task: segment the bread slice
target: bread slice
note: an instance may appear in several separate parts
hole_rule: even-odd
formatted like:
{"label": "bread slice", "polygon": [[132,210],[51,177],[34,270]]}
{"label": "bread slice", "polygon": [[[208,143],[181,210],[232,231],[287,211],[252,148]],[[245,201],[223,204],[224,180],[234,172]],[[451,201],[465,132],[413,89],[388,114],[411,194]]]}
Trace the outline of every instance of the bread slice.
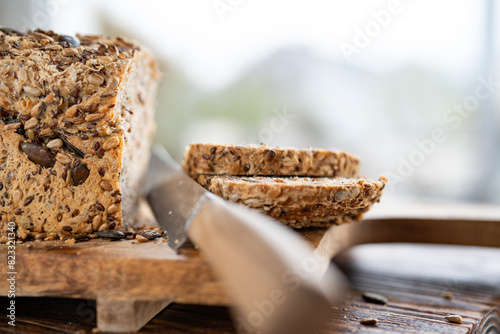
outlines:
{"label": "bread slice", "polygon": [[240,176],[277,176],[284,175],[288,176],[339,177],[355,177],[359,170],[359,161],[357,157],[341,151],[330,151],[310,148],[304,149],[269,147],[265,145],[250,145],[246,146],[203,144],[192,144],[187,148],[184,158],[183,167],[186,172],[194,177],[201,175],[218,175],[222,174]]}
{"label": "bread slice", "polygon": [[[111,38],[100,36],[66,36],[40,30],[23,33],[9,29],[0,28],[0,197],[2,240],[13,235],[8,233],[16,230],[16,237],[23,240],[32,236],[39,238],[71,237],[85,235],[103,229],[121,229],[124,221],[128,221],[134,213],[141,183],[149,158],[149,147],[154,128],[153,115],[157,82],[159,77],[155,62],[147,50],[122,38]],[[16,226],[10,230],[9,222],[13,222]]]}
{"label": "bread slice", "polygon": [[197,181],[208,190],[230,201],[240,203],[266,213],[287,225],[296,228],[312,226],[327,226],[361,218],[361,214],[369,209],[371,205],[379,201],[387,179],[383,177],[376,181],[365,178],[324,178],[296,177],[242,177],[222,175],[213,176],[205,175],[197,176]]}

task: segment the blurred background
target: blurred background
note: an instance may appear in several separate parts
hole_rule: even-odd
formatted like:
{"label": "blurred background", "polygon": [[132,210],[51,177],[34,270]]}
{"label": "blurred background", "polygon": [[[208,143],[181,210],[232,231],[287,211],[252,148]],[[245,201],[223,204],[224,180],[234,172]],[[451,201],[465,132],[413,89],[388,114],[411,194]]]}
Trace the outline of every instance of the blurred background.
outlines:
{"label": "blurred background", "polygon": [[163,75],[158,97],[157,119],[159,124],[156,141],[163,143],[179,161],[186,145],[191,142],[208,142],[245,144],[262,142],[273,145],[347,150],[361,157],[362,172],[373,178],[384,175],[390,179],[385,197],[396,199],[432,199],[438,201],[467,201],[500,203],[500,66],[500,5],[494,0],[433,1],[429,0],[361,0],[353,2],[325,0],[287,1],[206,0],[197,2],[154,0],[135,1],[127,0],[32,0],[16,1],[0,0],[0,25],[21,29],[40,28],[66,34],[82,33],[120,35],[136,40],[151,49],[158,59]]}

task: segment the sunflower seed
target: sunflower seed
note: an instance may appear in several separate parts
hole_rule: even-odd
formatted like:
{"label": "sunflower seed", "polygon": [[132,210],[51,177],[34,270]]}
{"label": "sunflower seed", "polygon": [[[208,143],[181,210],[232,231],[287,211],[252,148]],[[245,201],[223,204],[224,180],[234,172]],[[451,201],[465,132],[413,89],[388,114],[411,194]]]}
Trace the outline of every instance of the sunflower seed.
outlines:
{"label": "sunflower seed", "polygon": [[46,137],[50,137],[54,134],[53,130],[49,128],[46,128],[40,131],[40,135]]}
{"label": "sunflower seed", "polygon": [[78,51],[76,49],[72,48],[66,48],[62,50],[62,52],[63,56],[70,57],[74,56],[78,54]]}
{"label": "sunflower seed", "polygon": [[35,132],[31,129],[27,131],[26,130],[26,134],[28,138],[28,139],[33,140],[34,140],[35,136]]}
{"label": "sunflower seed", "polygon": [[349,197],[349,191],[345,190],[339,190],[335,195],[335,201],[341,201]]}
{"label": "sunflower seed", "polygon": [[61,139],[57,138],[58,139],[54,139],[48,142],[46,146],[50,149],[57,149],[62,147],[63,145],[63,141]]}
{"label": "sunflower seed", "polygon": [[95,73],[91,73],[93,74],[90,74],[88,79],[90,84],[98,86],[102,85],[104,81],[104,78],[101,76]]}
{"label": "sunflower seed", "polygon": [[42,91],[38,88],[30,86],[24,86],[24,92],[30,96],[33,97],[39,97],[42,93]]}
{"label": "sunflower seed", "polygon": [[368,326],[373,326],[378,324],[378,319],[374,318],[365,318],[361,320],[360,319],[360,324]]}
{"label": "sunflower seed", "polygon": [[116,77],[112,77],[112,78],[108,80],[108,85],[107,83],[108,89],[113,90],[119,85],[119,79]]}
{"label": "sunflower seed", "polygon": [[449,321],[449,322],[456,323],[462,323],[462,317],[459,315],[448,315],[444,317],[446,318],[445,319]]}
{"label": "sunflower seed", "polygon": [[67,155],[63,153],[57,153],[56,158],[57,161],[63,164],[67,164],[71,163],[71,158]]}
{"label": "sunflower seed", "polygon": [[31,129],[36,127],[37,126],[39,122],[37,118],[33,117],[29,119],[24,125],[25,130]]}
{"label": "sunflower seed", "polygon": [[76,114],[79,108],[79,106],[78,105],[74,105],[67,109],[67,110],[65,114],[68,117],[75,117]]}
{"label": "sunflower seed", "polygon": [[104,150],[108,150],[112,149],[116,147],[120,144],[120,139],[117,137],[110,137],[103,143],[102,147]]}
{"label": "sunflower seed", "polygon": [[91,122],[96,121],[103,118],[105,115],[101,113],[92,113],[94,114],[90,114],[85,117],[85,121],[87,122]]}
{"label": "sunflower seed", "polygon": [[65,199],[70,200],[73,198],[73,193],[70,189],[65,187],[65,188],[62,189],[62,192]]}
{"label": "sunflower seed", "polygon": [[14,206],[19,206],[20,203],[23,197],[23,193],[22,190],[18,189],[14,190],[12,198],[13,198],[13,202]]}
{"label": "sunflower seed", "polygon": [[97,215],[93,218],[92,222],[92,226],[95,231],[97,231],[101,225],[102,223],[102,217],[101,215]]}
{"label": "sunflower seed", "polygon": [[107,211],[109,215],[119,212],[120,210],[119,206],[118,206],[114,204],[113,204],[109,206]]}

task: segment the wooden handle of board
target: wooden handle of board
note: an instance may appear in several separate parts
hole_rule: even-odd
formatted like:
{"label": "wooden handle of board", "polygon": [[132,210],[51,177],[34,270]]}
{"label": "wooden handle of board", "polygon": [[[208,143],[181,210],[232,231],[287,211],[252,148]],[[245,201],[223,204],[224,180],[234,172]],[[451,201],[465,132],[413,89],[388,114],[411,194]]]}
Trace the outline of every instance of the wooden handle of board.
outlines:
{"label": "wooden handle of board", "polygon": [[190,224],[187,235],[199,248],[220,277],[228,286],[228,292],[235,302],[237,312],[236,317],[238,330],[243,333],[263,332],[276,334],[283,333],[303,333],[312,332],[314,324],[318,324],[318,317],[328,310],[333,302],[343,300],[346,284],[342,275],[330,266],[325,274],[320,264],[323,260],[315,257],[312,247],[297,233],[266,216],[237,204],[227,202],[211,194],[206,194],[205,200],[201,202],[198,214]]}

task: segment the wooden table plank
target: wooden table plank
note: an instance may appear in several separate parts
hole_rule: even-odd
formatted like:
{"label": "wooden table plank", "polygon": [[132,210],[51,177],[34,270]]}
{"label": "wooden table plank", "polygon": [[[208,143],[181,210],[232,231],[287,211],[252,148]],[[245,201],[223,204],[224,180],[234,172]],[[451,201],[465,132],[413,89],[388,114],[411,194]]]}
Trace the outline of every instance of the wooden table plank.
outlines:
{"label": "wooden table plank", "polygon": [[[433,245],[378,244],[358,246],[336,257],[335,261],[346,272],[354,287],[347,302],[332,309],[319,332],[323,333],[473,333],[481,324],[482,319],[500,302],[500,249],[489,248]],[[96,324],[95,302],[86,300],[39,298],[16,298],[16,333],[91,333]],[[226,307],[172,304],[145,326],[140,333],[235,333],[235,326]],[[386,306],[367,303],[361,297],[361,291],[373,291],[384,295],[390,300]],[[452,324],[443,319],[447,313],[455,313],[463,316],[464,324]],[[375,317],[379,319],[379,325],[371,327],[361,325],[358,321],[365,317]],[[489,322],[500,332],[497,308],[496,319],[491,312]],[[1,333],[14,333],[13,328],[2,323]],[[454,293],[451,300],[444,299],[442,294],[447,291]],[[0,298],[3,311],[8,298]]]}

